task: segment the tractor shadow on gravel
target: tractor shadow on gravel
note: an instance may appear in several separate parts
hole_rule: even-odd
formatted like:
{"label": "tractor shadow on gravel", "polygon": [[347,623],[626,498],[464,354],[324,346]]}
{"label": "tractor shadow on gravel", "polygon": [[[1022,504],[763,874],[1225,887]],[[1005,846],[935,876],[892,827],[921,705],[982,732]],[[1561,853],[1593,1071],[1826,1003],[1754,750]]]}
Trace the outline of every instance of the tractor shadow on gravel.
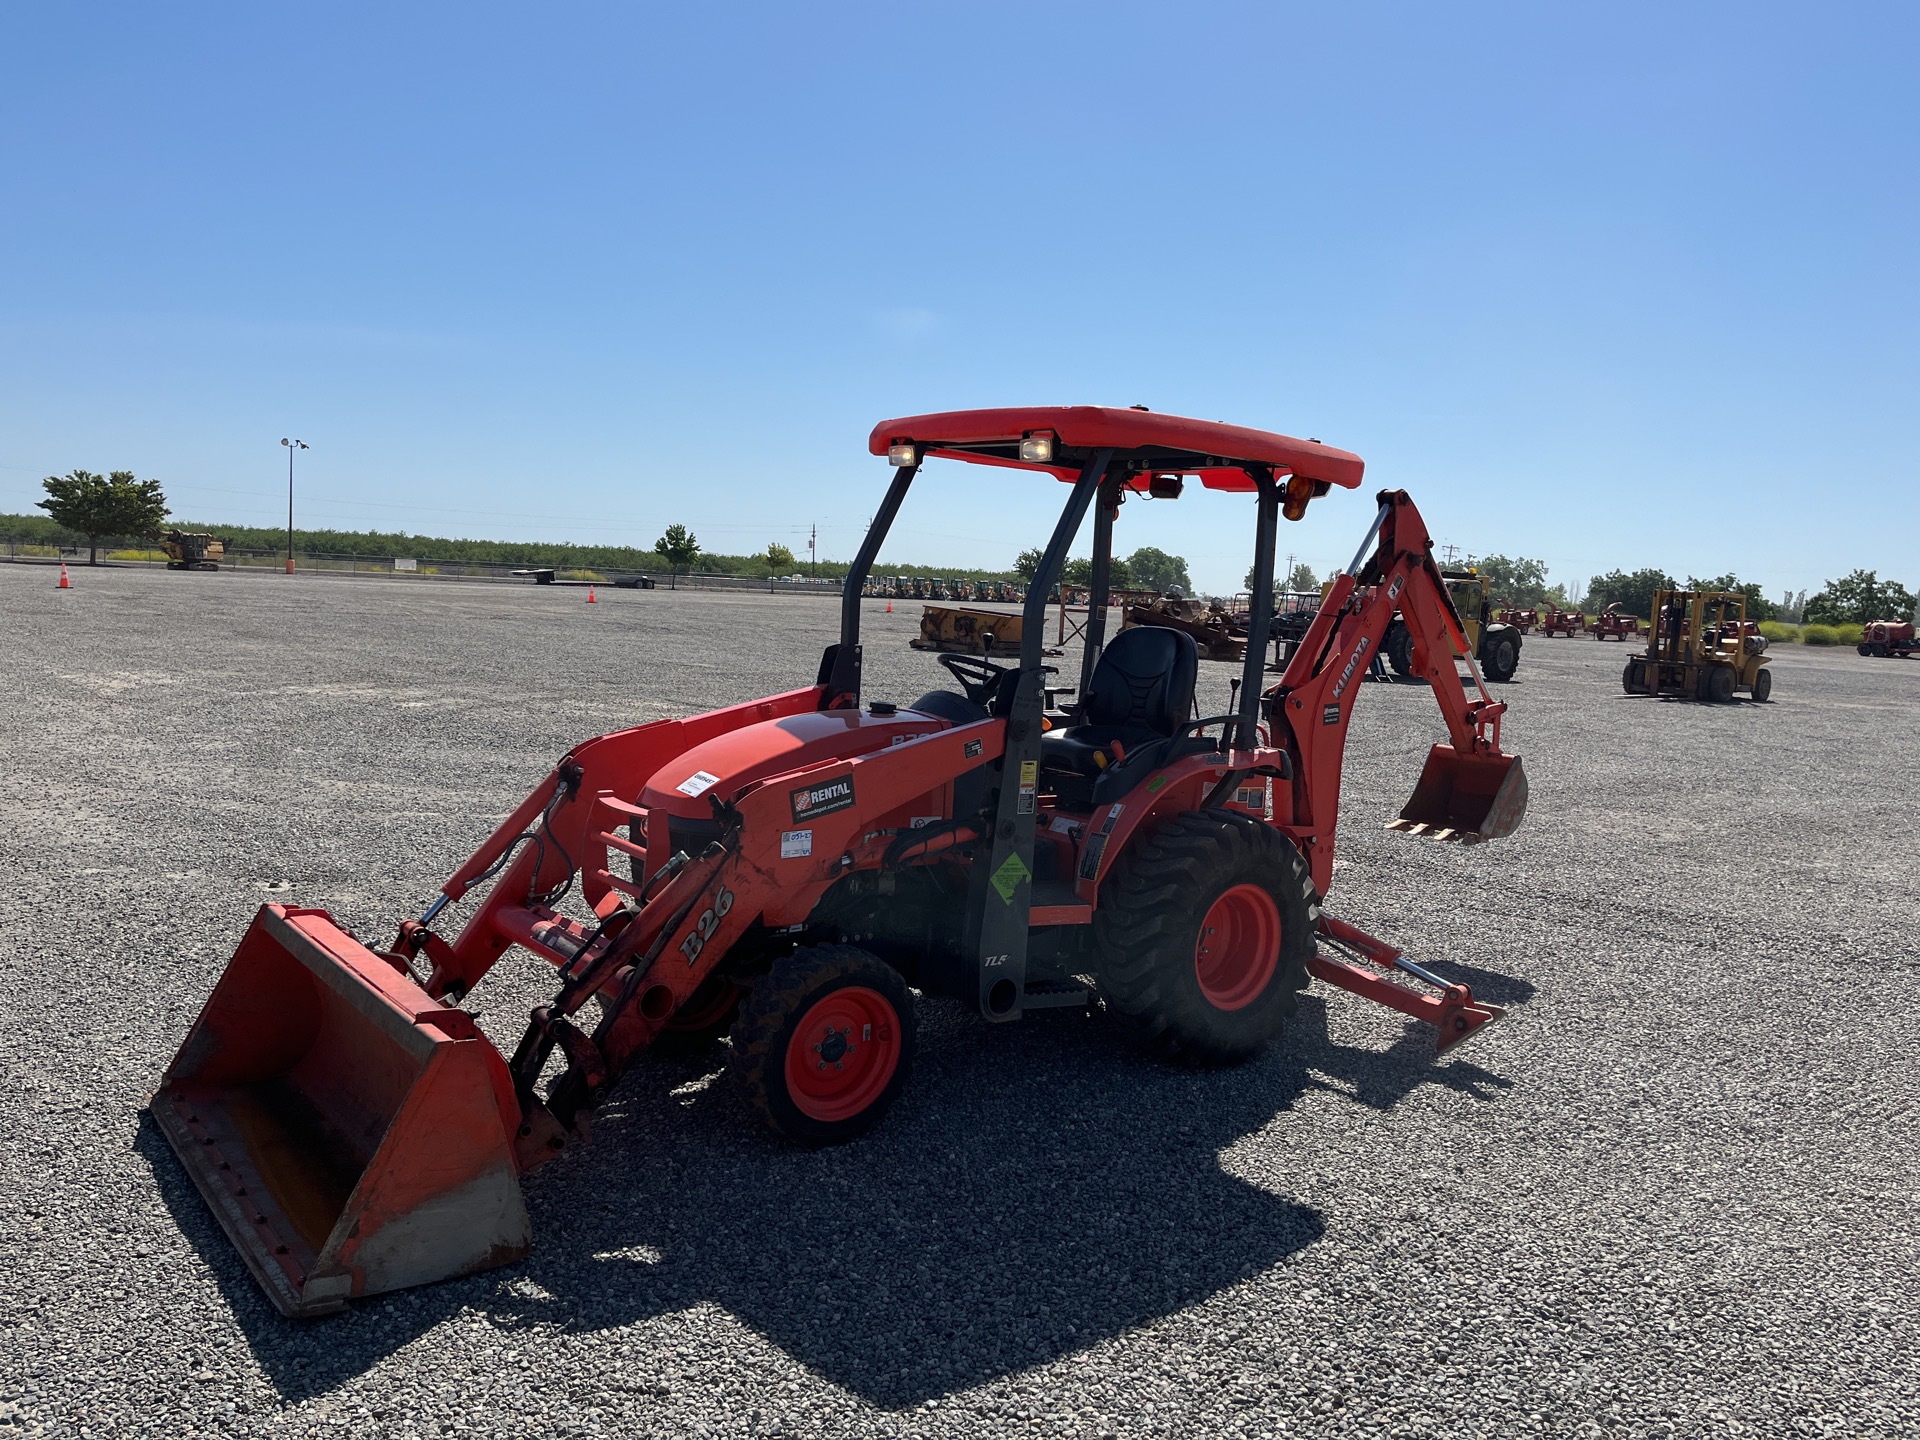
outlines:
{"label": "tractor shadow on gravel", "polygon": [[[1061,1358],[1187,1308],[1282,1264],[1325,1231],[1320,1212],[1223,1170],[1220,1152],[1274,1122],[1314,1087],[1384,1110],[1427,1083],[1484,1101],[1510,1082],[1463,1060],[1434,1065],[1431,1031],[1414,1027],[1385,1052],[1331,1043],[1322,1001],[1307,996],[1283,1044],[1254,1062],[1229,1070],[1183,1070],[1133,1056],[1105,1020],[1060,1011],[992,1030],[942,1004],[924,1007],[918,1066],[903,1098],[876,1133],[850,1146],[804,1153],[778,1143],[731,1091],[720,1046],[704,1061],[657,1061],[637,1066],[599,1120],[592,1143],[527,1181],[536,1248],[523,1266],[372,1300],[330,1321],[288,1323],[262,1297],[149,1120],[137,1140],[177,1221],[210,1263],[258,1360],[288,1402],[322,1393],[362,1373],[460,1311],[479,1311],[537,1374],[572,1364],[546,1340],[554,1328],[578,1338],[702,1306],[716,1306],[806,1368],[886,1409],[913,1405]],[[719,1364],[685,1339],[605,1383],[668,1397],[667,1369]],[[729,1330],[705,1323],[716,1346]]]}

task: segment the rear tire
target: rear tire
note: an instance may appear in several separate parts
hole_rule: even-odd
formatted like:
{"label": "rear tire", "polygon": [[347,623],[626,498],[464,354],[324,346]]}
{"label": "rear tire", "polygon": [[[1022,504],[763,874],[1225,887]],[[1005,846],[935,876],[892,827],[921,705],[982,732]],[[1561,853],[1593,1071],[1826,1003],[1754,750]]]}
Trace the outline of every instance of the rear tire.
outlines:
{"label": "rear tire", "polygon": [[1306,984],[1318,903],[1306,865],[1294,845],[1277,831],[1254,818],[1215,810],[1182,814],[1128,848],[1103,886],[1094,924],[1099,951],[1098,988],[1141,1047],[1161,1057],[1200,1063],[1231,1063],[1253,1056],[1281,1034]]}
{"label": "rear tire", "polygon": [[1383,642],[1382,650],[1395,674],[1405,678],[1411,678],[1415,672],[1410,631],[1403,620],[1396,619],[1391,623]]}
{"label": "rear tire", "polygon": [[865,1134],[880,1121],[908,1079],[916,1043],[912,997],[900,975],[872,954],[849,945],[817,945],[796,950],[775,961],[741,1007],[733,1030],[734,1074],[745,1095],[777,1132],[798,1145],[814,1147],[845,1142]]}
{"label": "rear tire", "polygon": [[1751,689],[1751,699],[1759,704],[1768,702],[1772,687],[1772,673],[1770,669],[1763,667],[1756,674]]}
{"label": "rear tire", "polygon": [[1517,669],[1520,650],[1519,642],[1510,629],[1503,627],[1483,635],[1481,659],[1483,673],[1490,682],[1503,683],[1510,681]]}

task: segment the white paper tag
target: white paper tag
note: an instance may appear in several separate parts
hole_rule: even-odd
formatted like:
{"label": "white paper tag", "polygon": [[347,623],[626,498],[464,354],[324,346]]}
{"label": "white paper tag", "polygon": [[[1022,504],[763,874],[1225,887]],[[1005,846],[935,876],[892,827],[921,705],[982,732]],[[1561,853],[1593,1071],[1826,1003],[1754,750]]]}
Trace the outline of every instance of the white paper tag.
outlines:
{"label": "white paper tag", "polygon": [[698,771],[676,786],[677,790],[691,797],[697,797],[717,783],[719,777],[704,771]]}
{"label": "white paper tag", "polygon": [[781,859],[810,857],[812,853],[813,843],[813,832],[809,829],[784,831],[781,834]]}

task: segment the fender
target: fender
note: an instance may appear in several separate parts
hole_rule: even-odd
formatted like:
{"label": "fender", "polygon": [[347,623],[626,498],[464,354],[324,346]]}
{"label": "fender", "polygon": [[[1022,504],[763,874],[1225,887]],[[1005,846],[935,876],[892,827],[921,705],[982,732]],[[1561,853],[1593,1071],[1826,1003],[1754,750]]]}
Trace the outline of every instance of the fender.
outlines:
{"label": "fender", "polygon": [[[1156,824],[1161,817],[1198,809],[1213,786],[1230,770],[1255,771],[1264,768],[1278,769],[1289,762],[1283,750],[1261,749],[1249,752],[1205,753],[1185,757],[1162,770],[1153,780],[1139,786],[1121,800],[1096,808],[1089,820],[1087,833],[1082,837],[1075,887],[1078,898],[1089,905],[1097,904],[1099,888],[1119,856],[1128,849],[1137,833]],[[1265,817],[1267,777],[1250,775],[1247,783],[1261,786],[1260,804],[1256,807],[1229,796],[1222,808]],[[1284,807],[1286,791],[1277,785],[1273,802]],[[1276,813],[1275,824],[1284,823]]]}

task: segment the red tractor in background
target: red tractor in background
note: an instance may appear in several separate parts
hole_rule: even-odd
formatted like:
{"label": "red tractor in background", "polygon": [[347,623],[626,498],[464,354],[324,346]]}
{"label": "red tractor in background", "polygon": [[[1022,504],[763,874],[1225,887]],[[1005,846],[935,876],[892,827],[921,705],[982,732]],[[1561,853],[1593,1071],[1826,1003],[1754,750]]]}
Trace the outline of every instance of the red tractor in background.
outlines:
{"label": "red tractor in background", "polygon": [[1857,648],[1859,655],[1868,656],[1905,658],[1920,650],[1920,642],[1916,642],[1916,628],[1914,620],[1874,620],[1863,625],[1862,639]]}
{"label": "red tractor in background", "polygon": [[[1502,1012],[1321,908],[1331,887],[1345,740],[1361,683],[1397,611],[1447,726],[1393,829],[1465,843],[1512,833],[1527,805],[1523,769],[1498,743],[1504,706],[1489,696],[1412,500],[1388,490],[1352,563],[1331,585],[1278,683],[1263,691],[1277,529],[1335,486],[1359,486],[1361,459],[1317,442],[1132,409],[1054,407],[931,414],[882,422],[869,439],[894,476],[844,585],[839,631],[810,685],[683,719],[654,721],[577,744],[386,948],[363,944],[322,910],[263,906],[152,1100],[152,1113],[259,1282],[286,1314],[321,1314],[346,1300],[513,1261],[531,1242],[518,1180],[584,1134],[584,1120],[651,1044],[732,1031],[732,1075],[776,1131],[803,1145],[849,1140],[875,1125],[909,1077],[915,1050],[915,992],[958,997],[990,1024],[1099,999],[1155,1054],[1212,1063],[1249,1057],[1280,1034],[1311,975],[1435,1025],[1444,1052]],[[1027,593],[1018,662],[942,654],[954,684],[902,702],[862,694],[862,586],[909,489],[931,458],[1025,469],[1066,485],[1065,504]],[[1144,625],[1104,635],[1115,520],[1130,499],[1176,500],[1189,483],[1254,499],[1254,580],[1246,657],[1225,712],[1196,715],[1197,649],[1184,631]],[[461,1005],[513,946],[553,965],[559,988],[504,1058]],[[1091,607],[1077,686],[1060,688],[1043,656],[1044,608],[1088,512],[1094,517]],[[452,905],[478,900],[451,934],[434,928]],[[1466,657],[1474,690],[1463,691],[1454,655]]]}
{"label": "red tractor in background", "polygon": [[1589,628],[1595,639],[1601,641],[1612,639],[1624,641],[1630,636],[1638,636],[1642,633],[1639,616],[1621,613],[1618,603],[1608,605],[1604,611],[1592,619]]}
{"label": "red tractor in background", "polygon": [[1547,637],[1563,634],[1570,638],[1586,629],[1587,619],[1583,612],[1577,610],[1569,611],[1549,607],[1544,615],[1541,626],[1543,635]]}

